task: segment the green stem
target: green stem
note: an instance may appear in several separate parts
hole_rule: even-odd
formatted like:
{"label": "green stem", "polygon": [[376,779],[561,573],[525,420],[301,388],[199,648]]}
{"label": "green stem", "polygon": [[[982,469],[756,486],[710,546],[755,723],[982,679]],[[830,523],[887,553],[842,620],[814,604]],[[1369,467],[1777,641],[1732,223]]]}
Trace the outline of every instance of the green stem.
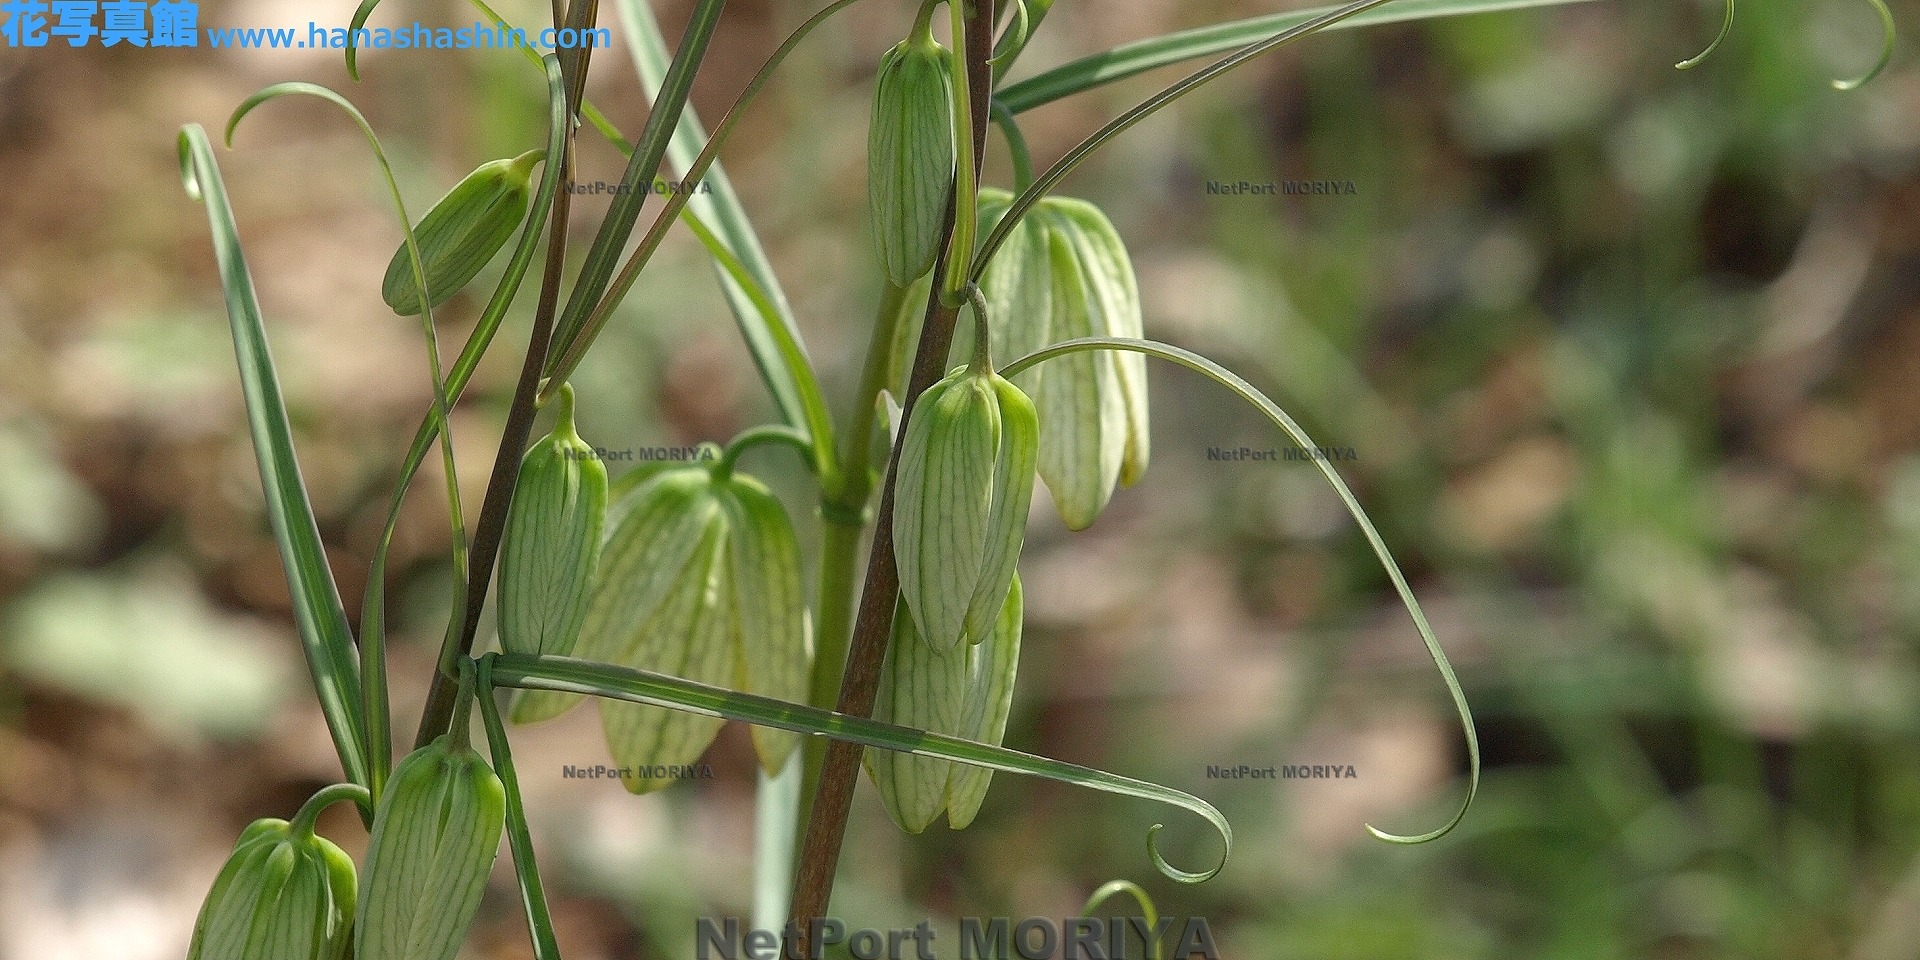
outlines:
{"label": "green stem", "polygon": [[[415,739],[415,748],[427,745],[448,729],[455,703],[457,663],[469,656],[477,631],[518,473],[535,414],[535,400],[553,334],[565,264],[571,194],[561,190],[553,196],[546,261],[527,349],[495,457],[475,533],[464,597],[444,639]],[[584,86],[584,76],[564,76],[567,62],[561,62],[565,95],[560,172],[561,182],[572,182],[575,160],[574,127]],[[597,15],[597,0],[577,0],[569,10],[569,23],[576,29],[591,29]],[[589,62],[583,57],[571,62],[583,74]]]}
{"label": "green stem", "polygon": [[[893,485],[898,466],[899,444],[893,444],[865,574],[837,701],[838,713],[855,717],[872,716],[900,586],[892,542]],[[801,955],[811,955],[809,926],[814,919],[826,915],[860,765],[861,747],[837,740],[825,749],[817,789],[813,791],[789,915],[800,931],[798,943],[789,946]],[[965,42],[955,52],[978,82],[970,84],[970,156],[976,168],[985,148],[992,69],[990,63],[994,12],[991,0],[978,0],[973,9],[974,21],[961,35]],[[931,290],[912,371],[901,406],[908,417],[917,398],[944,374],[958,311]],[[937,278],[955,253],[964,258],[966,249],[949,241],[933,269]],[[946,228],[951,233],[960,205],[957,191],[949,198]]]}
{"label": "green stem", "polygon": [[[622,301],[664,239],[667,230],[692,197],[690,189],[671,193],[648,231],[577,332],[559,345],[549,372],[563,378],[576,367]],[[859,0],[836,0],[798,27],[761,67],[717,125],[700,154],[684,173],[683,183],[698,183],[715,161],[749,105],[794,48],[822,22]],[[822,421],[825,403],[810,364],[785,342],[792,339],[782,324],[770,323],[785,366],[803,400],[816,449],[817,472],[824,475],[832,472],[832,442],[830,424]],[[727,270],[766,316],[778,316],[770,298],[752,279],[744,267]],[[617,142],[618,134],[607,125],[600,132]],[[717,242],[706,244],[711,252]],[[698,222],[690,218],[686,222],[691,226]],[[824,425],[829,433],[819,434]]]}
{"label": "green stem", "polygon": [[494,659],[490,655],[479,662],[477,670],[477,695],[496,774],[500,777],[506,798],[506,828],[536,960],[561,960],[557,940],[534,853],[533,844],[507,736],[495,701],[491,670]]}
{"label": "green stem", "polygon": [[[1471,712],[1462,689],[1419,604],[1387,545],[1346,483],[1327,460],[1314,461],[1356,521],[1413,620],[1429,654],[1447,686],[1462,725],[1469,752],[1470,776],[1466,797],[1455,815],[1441,827],[1423,834],[1408,836],[1387,833],[1367,824],[1367,829],[1377,838],[1393,843],[1416,844],[1436,839],[1451,831],[1464,817],[1477,792],[1480,769],[1480,751]],[[1174,362],[1214,379],[1257,407],[1297,445],[1309,449],[1315,444],[1293,418],[1255,387],[1222,366],[1196,353],[1162,343],[1126,338],[1093,337],[1065,341],[1044,348],[1006,365],[1001,374],[1009,378],[1040,362],[1077,352],[1107,349],[1136,352]]]}
{"label": "green stem", "polygon": [[[385,578],[387,558],[410,483],[444,424],[437,403],[421,424],[404,459],[369,570],[362,607],[360,652],[370,763],[382,780],[391,766],[391,724],[384,655]],[[561,181],[562,163],[548,163],[543,169],[542,180],[508,267],[462,350],[445,377],[448,404],[457,402],[514,300],[531,265]],[[561,155],[566,150],[567,120],[564,78],[556,58],[550,56],[540,59],[549,87],[550,106],[548,158]]]}
{"label": "green stem", "polygon": [[371,822],[374,815],[373,795],[368,789],[357,784],[339,783],[322,788],[300,807],[290,823],[290,828],[299,837],[309,837],[313,835],[318,816],[328,807],[338,802],[352,801],[360,808],[364,821]]}
{"label": "green stem", "polygon": [[1008,147],[1013,168],[1016,193],[1023,192],[1030,188],[1035,178],[1031,153],[1013,112],[997,99],[992,102],[991,119],[1001,131]]}
{"label": "green stem", "polygon": [[476,679],[474,661],[467,657],[462,657],[457,667],[458,683],[454,710],[448,733],[451,745],[457,749],[469,747],[471,713],[475,694]]}
{"label": "green stem", "polygon": [[[822,492],[823,533],[814,614],[816,647],[809,701],[815,708],[830,709],[837,703],[848,654],[858,582],[857,564],[873,486],[872,445],[879,394],[888,387],[894,366],[893,344],[910,288],[886,284],[871,333],[860,383],[850,415],[842,461],[840,490]],[[803,744],[803,775],[799,790],[796,824],[809,821],[825,755],[826,742],[812,737]],[[796,853],[800,837],[793,837]]]}
{"label": "green stem", "polygon": [[[838,703],[842,676],[846,668],[858,580],[857,567],[864,524],[831,519],[824,512],[815,609],[816,650],[809,699],[810,705],[829,710]],[[811,737],[803,745],[804,774],[800,787],[796,824],[805,824],[811,816],[828,742]],[[801,837],[794,837],[796,852]]]}
{"label": "green stem", "polygon": [[[972,278],[969,268],[968,253],[973,250],[977,225],[978,151],[971,133],[974,127],[970,69],[964,56],[949,57],[952,74],[953,119],[956,145],[954,218],[949,243],[950,253],[940,287],[940,298],[943,304],[956,308],[964,302],[967,283]],[[948,0],[951,16],[951,32],[956,51],[969,49],[967,6],[976,2],[992,6],[992,0]],[[983,28],[991,35],[991,21]]]}
{"label": "green stem", "polygon": [[974,311],[974,349],[969,368],[970,373],[980,376],[991,375],[994,371],[991,355],[990,326],[986,301],[977,283],[968,283],[966,292]]}
{"label": "green stem", "polygon": [[779,444],[794,448],[800,455],[803,463],[812,468],[814,449],[809,439],[802,433],[783,424],[766,424],[747,429],[739,434],[728,443],[713,470],[716,480],[721,480],[731,475],[741,454],[756,446]]}

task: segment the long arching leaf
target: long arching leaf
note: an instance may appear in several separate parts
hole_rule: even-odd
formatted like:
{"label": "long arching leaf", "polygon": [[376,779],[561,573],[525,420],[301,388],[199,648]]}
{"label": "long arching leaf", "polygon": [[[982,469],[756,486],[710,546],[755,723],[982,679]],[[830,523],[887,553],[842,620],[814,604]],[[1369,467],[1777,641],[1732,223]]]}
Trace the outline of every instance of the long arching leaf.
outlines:
{"label": "long arching leaf", "polygon": [[326,556],[293,447],[292,434],[257,299],[225,188],[205,130],[199,124],[188,124],[178,138],[179,161],[187,194],[206,205],[228,311],[248,419],[272,528],[287,578],[298,630],[320,703],[344,771],[351,782],[369,787],[369,773],[363,749],[365,732],[353,638]]}

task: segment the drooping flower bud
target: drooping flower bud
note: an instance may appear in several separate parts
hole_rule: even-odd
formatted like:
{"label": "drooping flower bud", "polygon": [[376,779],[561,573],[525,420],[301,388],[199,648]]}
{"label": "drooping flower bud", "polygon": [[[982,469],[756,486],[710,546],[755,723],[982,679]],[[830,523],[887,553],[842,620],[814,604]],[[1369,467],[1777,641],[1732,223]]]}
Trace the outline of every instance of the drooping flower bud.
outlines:
{"label": "drooping flower bud", "polygon": [[887,277],[896,285],[905,286],[928,271],[939,251],[948,190],[954,173],[955,151],[952,112],[951,54],[933,38],[925,22],[917,24],[911,36],[884,54],[878,73],[869,126],[868,181],[870,224]]}
{"label": "drooping flower bud", "polygon": [[[876,720],[999,746],[1004,738],[1017,670],[1023,613],[1022,591],[1016,575],[989,640],[941,654],[920,639],[904,603],[896,609],[887,663],[876,702]],[[920,833],[944,810],[953,829],[962,829],[971,823],[986,795],[993,771],[948,760],[870,748],[863,754],[866,768],[893,820],[909,833]]]}
{"label": "drooping flower bud", "polygon": [[[506,243],[525,217],[528,210],[532,167],[544,157],[544,151],[532,151],[519,157],[492,161],[477,168],[440,199],[413,229],[433,307],[438,307],[470,282]],[[422,313],[418,284],[404,238],[389,264],[382,285],[382,298],[398,315],[409,316]]]}
{"label": "drooping flower bud", "polygon": [[1033,404],[1018,387],[978,363],[958,369],[926,390],[910,411],[900,452],[893,533],[902,593],[922,637],[938,652],[947,653],[960,644],[985,641],[1006,600],[1022,546],[1034,479],[1039,427]]}
{"label": "drooping flower bud", "polygon": [[[1142,337],[1138,289],[1123,243],[1107,218],[1089,203],[1069,198],[1045,197],[1034,206],[1008,236],[982,275],[981,288],[994,313],[993,342],[996,355],[1011,360],[1053,343],[1084,337]],[[1094,350],[1058,357],[1023,372],[1014,379],[1032,397],[1042,422],[1038,474],[1046,482],[1065,525],[1077,531],[1091,525],[1109,501],[1116,485],[1131,486],[1145,471],[1150,454],[1144,357],[1134,353]],[[1000,191],[982,191],[982,218],[1003,216],[1011,196]]]}
{"label": "drooping flower bud", "polygon": [[572,388],[562,385],[558,417],[551,432],[531,446],[522,460],[501,543],[499,572],[498,623],[503,648],[509,653],[570,655],[584,619],[589,586],[600,555],[607,496],[607,470],[574,429]]}
{"label": "drooping flower bud", "polygon": [[242,834],[228,860],[216,878],[196,922],[187,960],[336,960],[343,956],[352,937],[357,881],[351,859],[332,842],[283,820],[268,818],[254,821]]}
{"label": "drooping flower bud", "polygon": [[[798,540],[782,504],[758,480],[715,465],[669,469],[650,477],[632,492],[605,544],[578,647],[578,656],[795,702],[806,699],[812,660],[812,636],[803,593]],[[671,780],[641,775],[655,767],[688,765],[704,753],[723,721],[659,707],[606,700],[600,706],[608,745],[618,765],[635,773],[623,783],[639,794],[667,786]],[[755,728],[754,741],[764,769],[779,771],[797,744],[796,733]],[[544,693],[527,699],[529,715],[555,716],[577,702],[577,695]]]}
{"label": "drooping flower bud", "polygon": [[454,960],[475,917],[497,853],[507,805],[502,783],[478,752],[448,734],[411,753],[397,765],[379,801],[366,858],[365,904],[355,940],[356,960]]}

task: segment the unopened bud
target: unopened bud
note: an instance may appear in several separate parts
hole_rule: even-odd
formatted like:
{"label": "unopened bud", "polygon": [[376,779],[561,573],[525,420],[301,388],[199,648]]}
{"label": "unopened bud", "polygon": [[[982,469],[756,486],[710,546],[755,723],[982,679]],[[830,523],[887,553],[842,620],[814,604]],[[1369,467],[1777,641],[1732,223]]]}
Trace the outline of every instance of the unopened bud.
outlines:
{"label": "unopened bud", "polygon": [[868,180],[870,223],[886,274],[895,285],[904,287],[929,270],[939,250],[947,196],[954,170],[955,155],[952,108],[951,54],[927,32],[917,28],[916,34],[893,48],[883,57],[877,78],[869,129]]}
{"label": "unopened bud", "polygon": [[[525,217],[528,209],[532,166],[543,158],[545,151],[532,151],[517,158],[497,160],[481,165],[441,198],[413,229],[433,307],[438,307],[470,282],[505,244]],[[417,280],[405,240],[390,260],[382,285],[382,298],[399,315],[408,317],[422,312]]]}

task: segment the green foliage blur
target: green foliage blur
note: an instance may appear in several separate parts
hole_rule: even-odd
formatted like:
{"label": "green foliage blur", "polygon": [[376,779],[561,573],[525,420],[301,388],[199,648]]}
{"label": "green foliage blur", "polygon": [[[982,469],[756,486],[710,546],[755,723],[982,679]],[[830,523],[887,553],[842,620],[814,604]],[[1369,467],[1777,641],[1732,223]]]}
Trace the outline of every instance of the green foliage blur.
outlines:
{"label": "green foliage blur", "polygon": [[[1479,800],[1459,831],[1423,848],[1388,847],[1362,829],[1427,830],[1464,790],[1465,751],[1443,690],[1370,552],[1310,463],[1210,456],[1284,447],[1251,409],[1184,370],[1153,368],[1154,465],[1088,532],[1071,534],[1037,501],[1021,568],[1029,615],[1008,746],[1167,784],[1218,804],[1236,827],[1235,859],[1214,882],[1179,888],[1152,871],[1145,828],[1164,817],[1163,850],[1182,867],[1216,855],[1205,826],[1135,802],[999,775],[973,828],[904,838],[862,785],[833,912],[857,928],[934,923],[951,951],[959,916],[1068,917],[1106,879],[1139,881],[1167,917],[1206,916],[1226,956],[1248,958],[1920,958],[1920,70],[1903,35],[1888,72],[1854,93],[1831,89],[1878,54],[1878,17],[1851,0],[1742,3],[1727,41],[1699,67],[1676,72],[1719,28],[1717,4],[1595,2],[1315,37],[1214,84],[1129,133],[1063,187],[1109,213],[1134,254],[1150,336],[1206,353],[1269,391],[1331,449],[1413,581],[1468,689],[1488,766]],[[367,57],[356,88],[333,61],[50,50],[0,63],[0,250],[0,859],[54,868],[117,809],[180,821],[164,850],[182,873],[123,882],[201,891],[240,823],[282,815],[328,776],[259,497],[203,222],[172,179],[170,133],[289,75],[335,85],[367,109],[419,210],[480,160],[521,153],[544,136],[539,82],[516,57]],[[396,461],[430,396],[417,329],[384,311],[377,285],[398,236],[354,133],[314,106],[262,113],[222,157],[287,384],[304,467],[348,609],[354,611]],[[590,722],[514,734],[569,956],[686,957],[696,917],[746,913],[752,777],[747,737],[730,729],[709,756],[723,775],[640,798],[560,778],[561,763],[608,763]],[[864,211],[865,120],[873,69],[913,16],[897,4],[862,6],[800,50],[725,159],[764,235],[833,398],[852,394],[879,285]],[[674,236],[575,379],[585,440],[613,449],[722,440],[771,413],[698,247]],[[445,522],[433,457],[394,547],[396,725],[408,736],[448,603]],[[1104,1],[1057,5],[1013,76],[1165,30],[1272,11],[1269,5]],[[91,956],[77,924],[108,924],[112,875],[81,873],[80,895],[0,882],[0,958]],[[468,518],[475,516],[529,323],[520,306],[453,418]],[[723,28],[693,101],[711,121],[805,9],[743,3]],[[1177,71],[1160,71],[1022,117],[1042,165]],[[509,874],[496,873],[477,941],[487,957],[526,955]],[[646,117],[619,47],[589,93],[631,134]],[[818,531],[790,458],[752,454],[811,540]],[[1353,779],[1210,777],[1208,768],[1352,765]],[[619,158],[583,134],[582,181],[618,179]],[[440,339],[457,343],[478,311],[470,293],[449,303]],[[95,114],[65,112],[56,94],[81,88],[107,106]],[[600,199],[580,198],[576,250],[584,250]],[[178,956],[163,918],[145,956]],[[366,841],[343,819],[333,834],[357,857]],[[1011,180],[996,135],[986,182]],[[1920,4],[1893,6],[1909,36]]]}

